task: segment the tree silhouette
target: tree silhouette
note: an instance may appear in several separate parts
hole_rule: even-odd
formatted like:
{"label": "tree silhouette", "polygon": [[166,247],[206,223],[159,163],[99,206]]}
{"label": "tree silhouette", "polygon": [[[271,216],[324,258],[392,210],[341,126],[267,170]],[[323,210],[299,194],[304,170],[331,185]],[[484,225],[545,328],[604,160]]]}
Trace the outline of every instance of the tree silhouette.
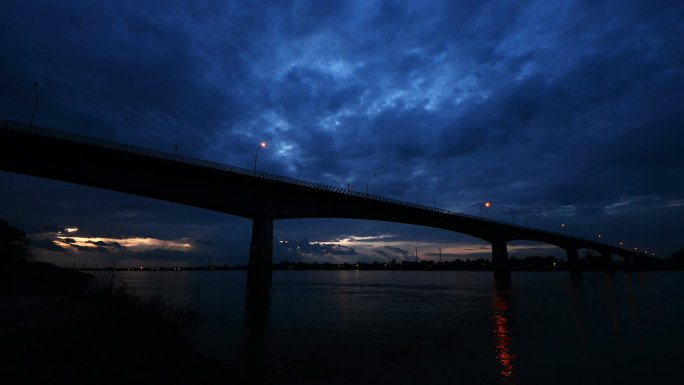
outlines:
{"label": "tree silhouette", "polygon": [[0,220],[0,263],[5,264],[18,264],[26,262],[29,257],[28,246],[29,248],[30,240],[26,236],[24,232],[12,226],[7,222],[3,220]]}
{"label": "tree silhouette", "polygon": [[680,249],[669,257],[667,259],[671,267],[679,269],[684,269],[684,248]]}

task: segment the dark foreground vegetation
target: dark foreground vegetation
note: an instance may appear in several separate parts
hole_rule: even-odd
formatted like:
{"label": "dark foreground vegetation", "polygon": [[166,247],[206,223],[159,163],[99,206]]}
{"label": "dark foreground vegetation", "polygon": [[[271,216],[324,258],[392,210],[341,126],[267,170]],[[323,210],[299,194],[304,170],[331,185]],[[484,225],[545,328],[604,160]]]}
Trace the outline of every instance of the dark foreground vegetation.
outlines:
{"label": "dark foreground vegetation", "polygon": [[0,382],[16,384],[240,384],[263,383],[254,378],[249,378],[237,370],[192,350],[184,337],[186,329],[198,321],[195,313],[179,307],[167,305],[159,296],[145,301],[123,285],[116,286],[106,281],[94,282],[91,275],[28,260],[28,242],[22,232],[0,221],[0,271],[2,278],[0,289],[0,368]]}

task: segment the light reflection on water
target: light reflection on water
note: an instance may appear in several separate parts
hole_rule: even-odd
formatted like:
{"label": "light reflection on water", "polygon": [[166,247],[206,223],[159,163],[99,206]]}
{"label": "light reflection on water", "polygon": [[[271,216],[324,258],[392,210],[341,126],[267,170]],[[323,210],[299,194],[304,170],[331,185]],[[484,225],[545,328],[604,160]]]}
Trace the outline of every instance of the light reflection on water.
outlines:
{"label": "light reflection on water", "polygon": [[514,361],[515,357],[511,343],[511,338],[508,323],[508,319],[510,316],[509,303],[512,299],[509,292],[499,290],[494,297],[494,313],[497,355],[497,360],[500,365],[500,372],[505,384],[515,384]]}
{"label": "light reflection on water", "polygon": [[599,273],[586,273],[574,279],[563,273],[514,273],[512,288],[497,289],[489,272],[291,271],[274,273],[272,289],[266,294],[245,293],[245,272],[143,272],[117,273],[117,280],[126,281],[142,295],[161,294],[169,300],[196,306],[196,291],[200,288],[200,309],[216,316],[192,333],[192,342],[197,348],[242,370],[264,376],[274,383],[291,384],[393,383],[398,384],[484,384],[667,383],[677,376],[678,359],[684,340],[679,324],[684,320],[684,290],[680,273],[616,273],[610,276]]}

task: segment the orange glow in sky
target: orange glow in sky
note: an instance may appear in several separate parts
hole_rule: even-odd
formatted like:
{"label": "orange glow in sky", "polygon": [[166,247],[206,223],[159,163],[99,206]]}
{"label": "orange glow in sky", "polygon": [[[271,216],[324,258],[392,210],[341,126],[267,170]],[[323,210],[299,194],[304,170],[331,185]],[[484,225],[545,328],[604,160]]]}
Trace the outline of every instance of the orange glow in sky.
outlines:
{"label": "orange glow in sky", "polygon": [[88,248],[107,247],[113,247],[117,244],[131,251],[141,251],[159,249],[181,251],[191,251],[194,246],[185,239],[179,241],[173,240],[164,240],[152,238],[134,237],[128,238],[80,237],[75,237],[58,235],[54,243],[62,247],[67,248],[70,246],[76,246]]}

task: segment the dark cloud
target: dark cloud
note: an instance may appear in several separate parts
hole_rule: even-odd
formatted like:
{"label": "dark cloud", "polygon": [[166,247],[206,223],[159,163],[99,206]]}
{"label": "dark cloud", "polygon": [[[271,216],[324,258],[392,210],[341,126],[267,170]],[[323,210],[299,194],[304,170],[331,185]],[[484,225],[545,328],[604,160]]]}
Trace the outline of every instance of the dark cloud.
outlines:
{"label": "dark cloud", "polygon": [[31,242],[31,248],[38,249],[47,250],[51,252],[64,252],[68,250],[56,244],[52,240],[46,239],[42,239],[38,240],[32,239]]}
{"label": "dark cloud", "polygon": [[278,243],[280,249],[289,255],[315,255],[320,256],[333,255],[350,256],[357,255],[356,250],[352,247],[345,246],[338,244],[331,243],[311,242],[307,240],[280,240]]}
{"label": "dark cloud", "polygon": [[378,254],[384,257],[385,260],[395,259],[400,260],[404,260],[410,258],[410,252],[401,248],[397,247],[389,246],[385,246],[381,249],[375,249],[374,251]]}
{"label": "dark cloud", "polygon": [[114,248],[115,249],[125,249],[124,245],[123,247],[119,242],[112,241],[114,242],[94,241],[87,241],[87,243],[90,243],[96,246],[98,246],[98,249]]}

